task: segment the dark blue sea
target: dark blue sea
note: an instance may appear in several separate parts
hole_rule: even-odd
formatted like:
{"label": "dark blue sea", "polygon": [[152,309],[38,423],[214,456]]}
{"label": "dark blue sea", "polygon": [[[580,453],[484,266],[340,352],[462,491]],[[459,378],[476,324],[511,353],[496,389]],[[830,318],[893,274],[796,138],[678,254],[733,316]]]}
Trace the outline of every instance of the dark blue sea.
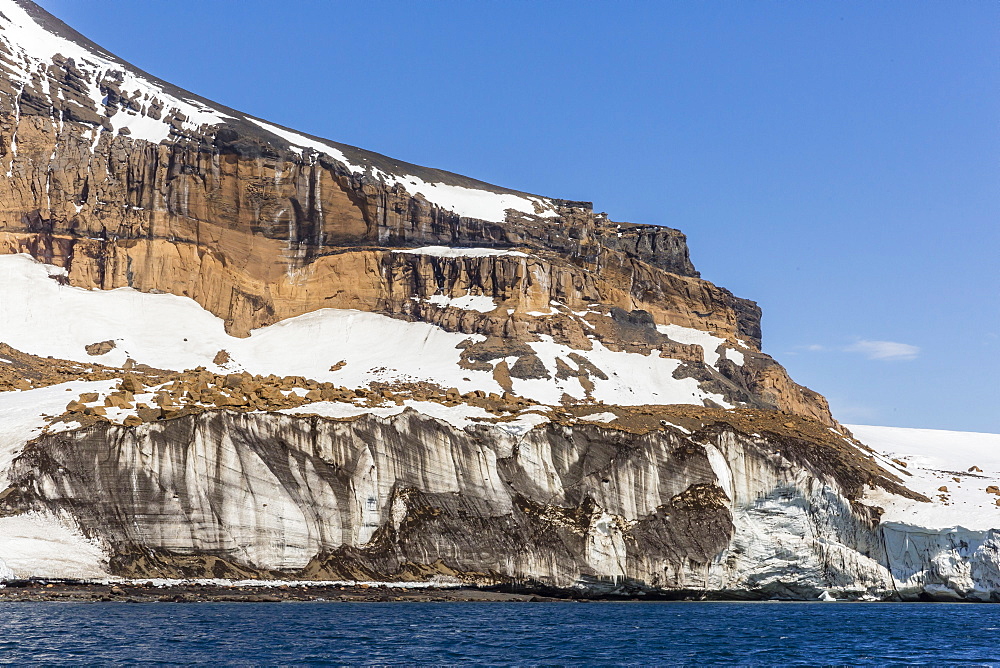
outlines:
{"label": "dark blue sea", "polygon": [[259,665],[284,664],[362,665],[410,664],[592,665],[829,664],[945,664],[1000,665],[1000,605],[947,604],[746,603],[563,603],[162,603],[156,604],[0,603],[0,661],[13,664],[100,664],[115,663]]}

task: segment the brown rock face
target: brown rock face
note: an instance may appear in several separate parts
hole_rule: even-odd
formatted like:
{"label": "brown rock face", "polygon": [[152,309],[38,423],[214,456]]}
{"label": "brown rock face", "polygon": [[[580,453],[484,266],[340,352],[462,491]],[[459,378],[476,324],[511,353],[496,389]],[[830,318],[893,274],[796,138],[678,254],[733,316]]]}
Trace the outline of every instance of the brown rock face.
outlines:
{"label": "brown rock face", "polygon": [[[655,332],[655,325],[674,324],[710,332],[752,350],[752,362],[719,381],[739,400],[832,421],[823,397],[793,383],[775,362],[760,352],[760,311],[755,304],[701,279],[691,264],[684,234],[666,227],[613,222],[586,203],[535,197],[328,141],[326,151],[310,153],[290,143],[286,133],[151,77],[106,53],[28,1],[17,0],[43,27],[97,56],[57,54],[32,62],[14,39],[0,35],[0,166],[9,176],[0,181],[0,253],[24,253],[66,269],[71,285],[105,290],[124,286],[190,297],[225,321],[229,333],[243,337],[256,328],[322,308],[349,308],[428,322],[449,330],[511,341],[533,341],[544,335],[586,352],[597,339],[610,350],[643,351],[666,345],[672,357],[698,362],[695,352]],[[533,212],[508,207],[501,221],[464,216],[426,198],[428,183],[535,202]],[[402,249],[433,245],[518,250],[514,253],[464,257],[404,253]],[[130,114],[163,121],[165,138],[157,143],[135,135],[119,122]],[[497,308],[487,312],[450,308],[429,297],[491,297]],[[218,123],[203,123],[170,101],[180,97],[221,113]],[[539,373],[527,355],[513,365],[496,366],[500,380]],[[646,312],[650,322],[630,325],[614,314]],[[92,355],[104,354],[107,342],[96,342]]]}

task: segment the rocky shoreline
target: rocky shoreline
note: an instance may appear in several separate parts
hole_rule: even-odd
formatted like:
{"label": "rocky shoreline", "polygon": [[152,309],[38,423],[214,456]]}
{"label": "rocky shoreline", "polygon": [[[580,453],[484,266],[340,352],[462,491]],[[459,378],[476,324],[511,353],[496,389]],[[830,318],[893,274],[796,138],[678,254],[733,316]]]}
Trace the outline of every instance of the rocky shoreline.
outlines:
{"label": "rocky shoreline", "polygon": [[[0,603],[64,602],[77,603],[201,603],[236,602],[240,603],[341,602],[368,603],[391,602],[512,602],[525,603],[548,602],[777,602],[831,602],[838,599],[772,598],[734,591],[727,592],[695,590],[643,591],[626,586],[602,591],[591,589],[564,589],[535,585],[514,585],[510,584],[483,586],[468,585],[414,586],[410,583],[369,583],[247,582],[222,583],[210,581],[145,582],[131,581],[114,583],[61,580],[17,580],[0,584]],[[843,599],[839,602],[971,602],[992,602],[951,596],[920,595],[915,597],[868,597]]]}
{"label": "rocky shoreline", "polygon": [[294,584],[222,585],[214,583],[191,583],[158,585],[151,582],[110,584],[78,582],[25,580],[8,582],[0,591],[0,602],[126,602],[130,603],[171,602],[183,603],[204,602],[241,602],[252,603],[275,602],[519,602],[555,601],[560,599],[530,594],[510,593],[477,588],[457,587],[407,587],[388,584],[377,585],[357,584]]}

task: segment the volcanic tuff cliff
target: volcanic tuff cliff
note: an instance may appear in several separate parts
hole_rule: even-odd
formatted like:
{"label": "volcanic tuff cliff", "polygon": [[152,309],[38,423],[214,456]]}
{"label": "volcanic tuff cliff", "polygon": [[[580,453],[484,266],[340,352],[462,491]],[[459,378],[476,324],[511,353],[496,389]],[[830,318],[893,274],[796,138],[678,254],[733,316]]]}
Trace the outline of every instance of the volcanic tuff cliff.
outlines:
{"label": "volcanic tuff cliff", "polygon": [[0,407],[9,415],[0,432],[0,529],[58,518],[66,531],[80,531],[110,560],[101,568],[124,574],[411,578],[442,574],[492,581],[534,581],[561,586],[612,578],[638,587],[812,596],[824,590],[883,596],[943,581],[964,596],[970,588],[930,565],[902,575],[876,509],[862,502],[867,488],[926,504],[903,485],[906,472],[863,446],[833,420],[823,397],[791,381],[783,368],[761,351],[760,311],[755,304],[699,278],[679,230],[611,221],[588,204],[530,195],[299,133],[256,119],[160,81],[111,55],[27,0],[0,0],[0,204]]}

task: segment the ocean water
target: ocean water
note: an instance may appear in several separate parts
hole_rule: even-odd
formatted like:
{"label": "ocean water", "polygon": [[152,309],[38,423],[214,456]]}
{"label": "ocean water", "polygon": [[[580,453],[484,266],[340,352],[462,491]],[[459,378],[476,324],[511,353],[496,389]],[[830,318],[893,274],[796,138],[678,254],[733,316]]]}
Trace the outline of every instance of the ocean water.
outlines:
{"label": "ocean water", "polygon": [[521,665],[834,664],[943,664],[1000,665],[1000,605],[982,604],[689,603],[557,603],[156,603],[150,604],[0,603],[0,662],[56,664],[128,663],[253,665],[268,664],[517,664]]}

